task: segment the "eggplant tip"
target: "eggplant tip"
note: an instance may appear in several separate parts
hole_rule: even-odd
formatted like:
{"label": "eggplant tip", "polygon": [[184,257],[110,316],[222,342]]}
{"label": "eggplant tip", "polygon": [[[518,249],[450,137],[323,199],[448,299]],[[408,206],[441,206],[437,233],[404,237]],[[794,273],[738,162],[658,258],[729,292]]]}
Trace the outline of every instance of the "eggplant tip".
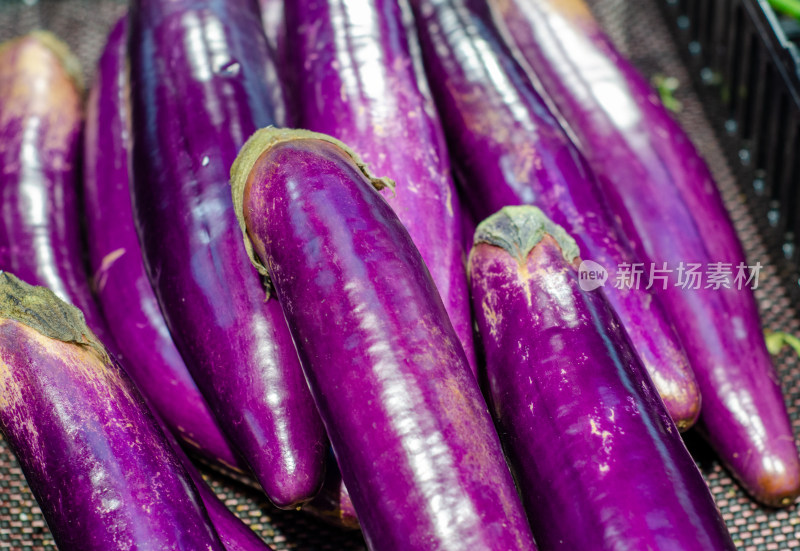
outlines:
{"label": "eggplant tip", "polygon": [[395,190],[395,183],[392,179],[373,176],[369,170],[366,163],[351,149],[344,143],[328,135],[301,129],[289,129],[270,126],[256,131],[241,148],[231,167],[230,174],[230,183],[234,210],[241,230],[248,255],[251,261],[261,275],[270,278],[267,269],[255,254],[247,230],[244,215],[244,197],[248,181],[252,170],[266,152],[279,144],[299,140],[320,140],[331,143],[344,151],[353,161],[376,190],[380,190],[386,187]]}
{"label": "eggplant tip", "polygon": [[81,95],[85,89],[81,65],[78,59],[64,42],[51,32],[43,30],[35,30],[23,35],[9,40],[0,44],[0,52],[16,47],[25,47],[42,46],[48,50],[56,57]]}
{"label": "eggplant tip", "polygon": [[758,501],[765,505],[776,508],[781,508],[788,507],[795,503],[800,493],[800,473],[795,469],[786,469],[782,470],[777,470],[766,473],[759,479],[758,492],[753,492],[753,497]]}

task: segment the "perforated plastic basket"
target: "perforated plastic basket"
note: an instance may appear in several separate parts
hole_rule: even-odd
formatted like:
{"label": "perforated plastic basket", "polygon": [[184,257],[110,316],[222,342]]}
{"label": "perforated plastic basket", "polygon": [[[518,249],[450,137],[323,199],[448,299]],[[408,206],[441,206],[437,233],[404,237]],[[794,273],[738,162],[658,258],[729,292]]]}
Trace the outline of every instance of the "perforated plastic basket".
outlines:
{"label": "perforated plastic basket", "polygon": [[797,23],[783,24],[766,0],[660,0],[666,19],[703,100],[743,190],[751,200],[762,231],[779,250],[791,275],[793,296],[800,297],[800,252],[798,248],[800,233],[800,195],[798,188],[800,173],[800,78],[799,70],[800,52],[784,31],[785,27],[797,28]]}

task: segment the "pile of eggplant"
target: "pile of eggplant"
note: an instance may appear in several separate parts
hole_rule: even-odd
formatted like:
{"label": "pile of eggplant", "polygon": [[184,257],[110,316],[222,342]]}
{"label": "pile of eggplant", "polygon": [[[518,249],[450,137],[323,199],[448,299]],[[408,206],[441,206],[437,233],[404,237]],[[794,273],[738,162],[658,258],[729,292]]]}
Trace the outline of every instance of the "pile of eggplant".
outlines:
{"label": "pile of eggplant", "polygon": [[648,84],[614,48],[581,0],[208,0],[135,0],[111,32],[87,95],[74,57],[56,37],[40,31],[0,44],[0,430],[16,455],[60,550],[257,550],[269,547],[217,499],[188,456],[258,485],[274,506],[313,514],[343,528],[360,528],[370,550],[731,550],[735,548],[713,497],[679,434],[696,425],[747,492],[768,507],[790,506],[800,494],[800,459],[750,288],[584,287],[580,277],[582,260],[613,266],[641,263],[745,263],[743,252],[707,166]]}

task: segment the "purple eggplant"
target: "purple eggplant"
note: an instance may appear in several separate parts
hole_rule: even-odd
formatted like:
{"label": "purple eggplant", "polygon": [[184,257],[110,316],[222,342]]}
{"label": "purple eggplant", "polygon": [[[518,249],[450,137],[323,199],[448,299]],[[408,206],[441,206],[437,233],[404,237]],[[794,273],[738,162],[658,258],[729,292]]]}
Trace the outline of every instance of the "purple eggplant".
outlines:
{"label": "purple eggplant", "polygon": [[207,459],[239,471],[238,459],[223,436],[172,340],[146,273],[132,214],[129,181],[130,130],[126,59],[127,18],[123,17],[114,27],[99,62],[96,79],[88,98],[84,135],[83,184],[89,255],[96,295],[110,330],[124,360],[126,370],[141,391],[175,434]]}
{"label": "purple eggplant", "polygon": [[479,224],[468,264],[474,309],[485,354],[491,407],[541,550],[579,550],[610,551],[736,550],[708,487],[604,294],[582,290],[579,272],[580,258],[575,240],[534,206],[507,207]]}
{"label": "purple eggplant", "polygon": [[169,438],[170,444],[189,475],[207,512],[209,518],[218,536],[226,551],[270,551],[271,547],[266,544],[255,532],[233,513],[228,508],[217,496],[185,453],[166,425],[161,420],[163,433]]}
{"label": "purple eggplant", "polygon": [[274,121],[277,91],[268,86],[272,66],[256,3],[245,1],[142,0],[133,2],[130,13],[129,44],[133,146],[133,192],[134,214],[148,274],[176,345],[226,436],[244,458],[273,504],[289,509],[315,496],[323,481],[327,442],[279,304],[273,299],[267,300],[257,272],[249,265],[242,246],[227,184],[230,166],[243,142],[257,127]]}
{"label": "purple eggplant", "polygon": [[[540,88],[557,111],[599,177],[598,182],[607,201],[626,235],[649,262],[672,270],[667,288],[658,292],[674,322],[697,377],[703,400],[701,427],[724,462],[754,498],[773,506],[791,504],[800,493],[800,460],[778,380],[765,344],[757,306],[749,285],[733,284],[741,266],[746,277],[751,275],[742,248],[705,162],[641,75],[619,54],[581,1],[503,0],[492,2],[496,14],[531,69]],[[693,263],[708,271],[718,264],[729,288],[703,282],[697,291],[678,284],[679,268]]]}
{"label": "purple eggplant", "polygon": [[270,278],[297,345],[302,364],[369,547],[384,550],[442,550],[447,549],[526,550],[535,546],[488,411],[434,282],[406,229],[377,189],[391,181],[371,178],[364,164],[340,142],[325,135],[304,131],[266,128],[249,139],[232,168],[232,192],[248,252],[259,269]]}
{"label": "purple eggplant", "polygon": [[0,428],[17,458],[60,550],[105,551],[120,549],[224,550],[190,479],[138,391],[87,326],[80,311],[60,300],[47,288],[30,286],[7,272],[0,272],[0,396]]}
{"label": "purple eggplant", "polygon": [[[413,0],[423,52],[432,88],[445,126],[462,188],[475,218],[481,220],[506,205],[534,204],[575,237],[586,260],[592,260],[607,268],[637,261],[603,202],[591,170],[529,83],[493,28],[471,13],[462,0]],[[693,424],[699,413],[701,400],[694,376],[666,313],[650,292],[606,285],[605,292],[630,336],[638,354],[647,368],[678,427],[683,431]]]}
{"label": "purple eggplant", "polygon": [[416,42],[409,43],[400,7],[396,0],[370,0],[356,4],[342,0],[294,0],[286,4],[287,51],[291,54],[297,126],[334,136],[353,147],[375,173],[391,175],[397,186],[381,192],[406,227],[432,275],[472,367],[476,367],[462,243],[459,206],[451,177],[446,145],[418,56],[411,55]]}
{"label": "purple eggplant", "polygon": [[3,168],[0,172],[0,270],[11,271],[26,283],[49,287],[57,296],[79,308],[85,314],[89,327],[113,350],[115,344],[106,333],[105,322],[92,296],[82,258],[77,190],[77,169],[82,119],[80,69],[77,61],[64,44],[48,32],[34,32],[0,45],[0,164]]}
{"label": "purple eggplant", "polygon": [[[11,171],[2,183],[4,196],[9,198],[5,212],[24,215],[27,203],[23,201],[12,203],[10,198],[22,198],[41,205],[50,225],[42,225],[41,219],[20,216],[12,218],[19,223],[15,228],[6,227],[21,239],[37,244],[37,254],[25,256],[17,249],[0,246],[4,266],[12,265],[21,268],[33,282],[58,288],[69,302],[82,305],[90,313],[89,324],[94,334],[111,334],[93,301],[80,260],[81,249],[76,245],[78,229],[77,205],[74,199],[74,175],[67,174],[67,169],[75,167],[74,153],[79,111],[73,109],[77,102],[68,101],[78,94],[73,85],[64,78],[64,67],[75,67],[63,46],[50,36],[36,33],[8,45],[0,53],[0,73],[7,67],[9,72],[0,77],[0,97],[10,98],[12,91],[20,94],[20,103],[3,103],[2,107],[13,106],[15,116],[4,129],[9,139],[5,145],[16,143],[12,138],[27,128],[42,131],[41,136],[29,130],[19,151],[9,147],[8,152],[19,154],[19,162],[5,166],[22,166],[21,170]],[[266,546],[222,504],[205,484],[178,445],[174,444],[173,451],[194,480],[213,523],[228,551],[262,551]],[[52,131],[58,127],[50,124],[42,125],[40,120],[63,122],[69,131]],[[46,143],[48,155],[36,156],[40,151],[32,148]],[[109,159],[124,165],[115,149]],[[130,291],[122,287],[119,291],[124,296]],[[14,245],[9,236],[2,241]],[[172,437],[167,433],[167,440],[172,444]],[[110,138],[106,145],[113,145]]]}

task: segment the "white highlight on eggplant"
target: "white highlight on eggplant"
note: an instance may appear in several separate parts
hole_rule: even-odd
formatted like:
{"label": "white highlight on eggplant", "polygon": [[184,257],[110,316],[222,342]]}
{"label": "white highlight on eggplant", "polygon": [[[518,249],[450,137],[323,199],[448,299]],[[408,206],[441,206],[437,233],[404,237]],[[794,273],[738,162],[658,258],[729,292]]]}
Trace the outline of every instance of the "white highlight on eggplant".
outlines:
{"label": "white highlight on eggplant", "polygon": [[[588,37],[578,32],[575,27],[560,14],[550,11],[546,16],[536,15],[527,15],[529,21],[545,20],[536,33],[539,47],[545,51],[558,51],[563,59],[568,62],[557,68],[564,88],[572,91],[583,104],[592,95],[609,117],[619,128],[630,129],[634,128],[641,123],[641,111],[624,88],[619,82],[616,68],[608,58],[598,53]],[[523,5],[522,10],[539,10],[533,6]]]}
{"label": "white highlight on eggplant", "polygon": [[[261,312],[254,312],[248,325],[252,330],[253,341],[258,343],[258,351],[256,357],[261,358],[272,358],[277,357],[274,350],[275,341]],[[298,468],[297,458],[291,453],[294,449],[292,438],[288,424],[284,422],[276,422],[273,426],[277,438],[280,443],[278,447],[280,454],[280,464],[291,473],[295,473]],[[284,403],[286,399],[282,388],[276,388],[268,383],[279,378],[276,374],[284,367],[275,363],[269,363],[261,366],[260,372],[264,378],[263,387],[267,389],[266,402],[274,410],[285,407]],[[242,414],[252,426],[258,426],[258,420],[253,417],[254,412],[246,407]]]}
{"label": "white highlight on eggplant", "polygon": [[[333,32],[336,45],[334,51],[338,53],[336,62],[340,68],[338,72],[342,79],[343,94],[348,95],[357,90],[362,102],[371,104],[363,110],[371,116],[380,115],[381,119],[390,122],[389,115],[398,110],[392,100],[394,96],[387,90],[386,68],[389,62],[373,45],[374,36],[378,33],[378,23],[374,16],[374,8],[369,0],[350,0],[331,7]],[[377,128],[366,128],[367,120],[357,120],[360,130],[375,132]]]}
{"label": "white highlight on eggplant", "polygon": [[565,272],[561,271],[556,273],[550,272],[543,274],[540,280],[541,284],[548,296],[552,297],[558,305],[560,318],[566,325],[566,327],[573,328],[579,326],[579,321],[577,316],[572,287],[568,284]]}
{"label": "white highlight on eggplant", "polygon": [[[452,535],[467,525],[478,525],[481,521],[468,499],[464,501],[460,487],[449,484],[447,479],[441,479],[441,473],[458,472],[458,466],[438,426],[441,420],[420,414],[425,408],[423,397],[430,393],[430,389],[423,389],[416,380],[401,375],[402,370],[398,363],[394,345],[380,330],[383,326],[377,315],[369,311],[370,297],[363,297],[365,293],[374,294],[374,290],[366,289],[361,281],[346,281],[344,288],[353,312],[359,320],[359,330],[369,336],[367,352],[371,360],[373,375],[380,381],[381,395],[379,403],[384,411],[383,415],[392,425],[392,432],[398,436],[406,453],[406,460],[410,463],[414,487],[423,491],[423,500],[430,512],[424,516],[432,520],[434,530],[442,541],[452,541]],[[459,546],[451,551],[460,551],[466,542],[459,542]]]}
{"label": "white highlight on eggplant", "polygon": [[54,247],[51,246],[49,232],[45,229],[51,224],[47,191],[42,184],[40,151],[37,146],[43,120],[39,116],[27,119],[23,133],[21,152],[22,168],[20,194],[23,204],[20,211],[25,213],[27,226],[36,229],[32,251],[17,251],[17,254],[35,254],[37,270],[44,284],[52,290],[58,297],[67,302],[71,302],[68,291],[56,270],[57,262],[54,256]]}

